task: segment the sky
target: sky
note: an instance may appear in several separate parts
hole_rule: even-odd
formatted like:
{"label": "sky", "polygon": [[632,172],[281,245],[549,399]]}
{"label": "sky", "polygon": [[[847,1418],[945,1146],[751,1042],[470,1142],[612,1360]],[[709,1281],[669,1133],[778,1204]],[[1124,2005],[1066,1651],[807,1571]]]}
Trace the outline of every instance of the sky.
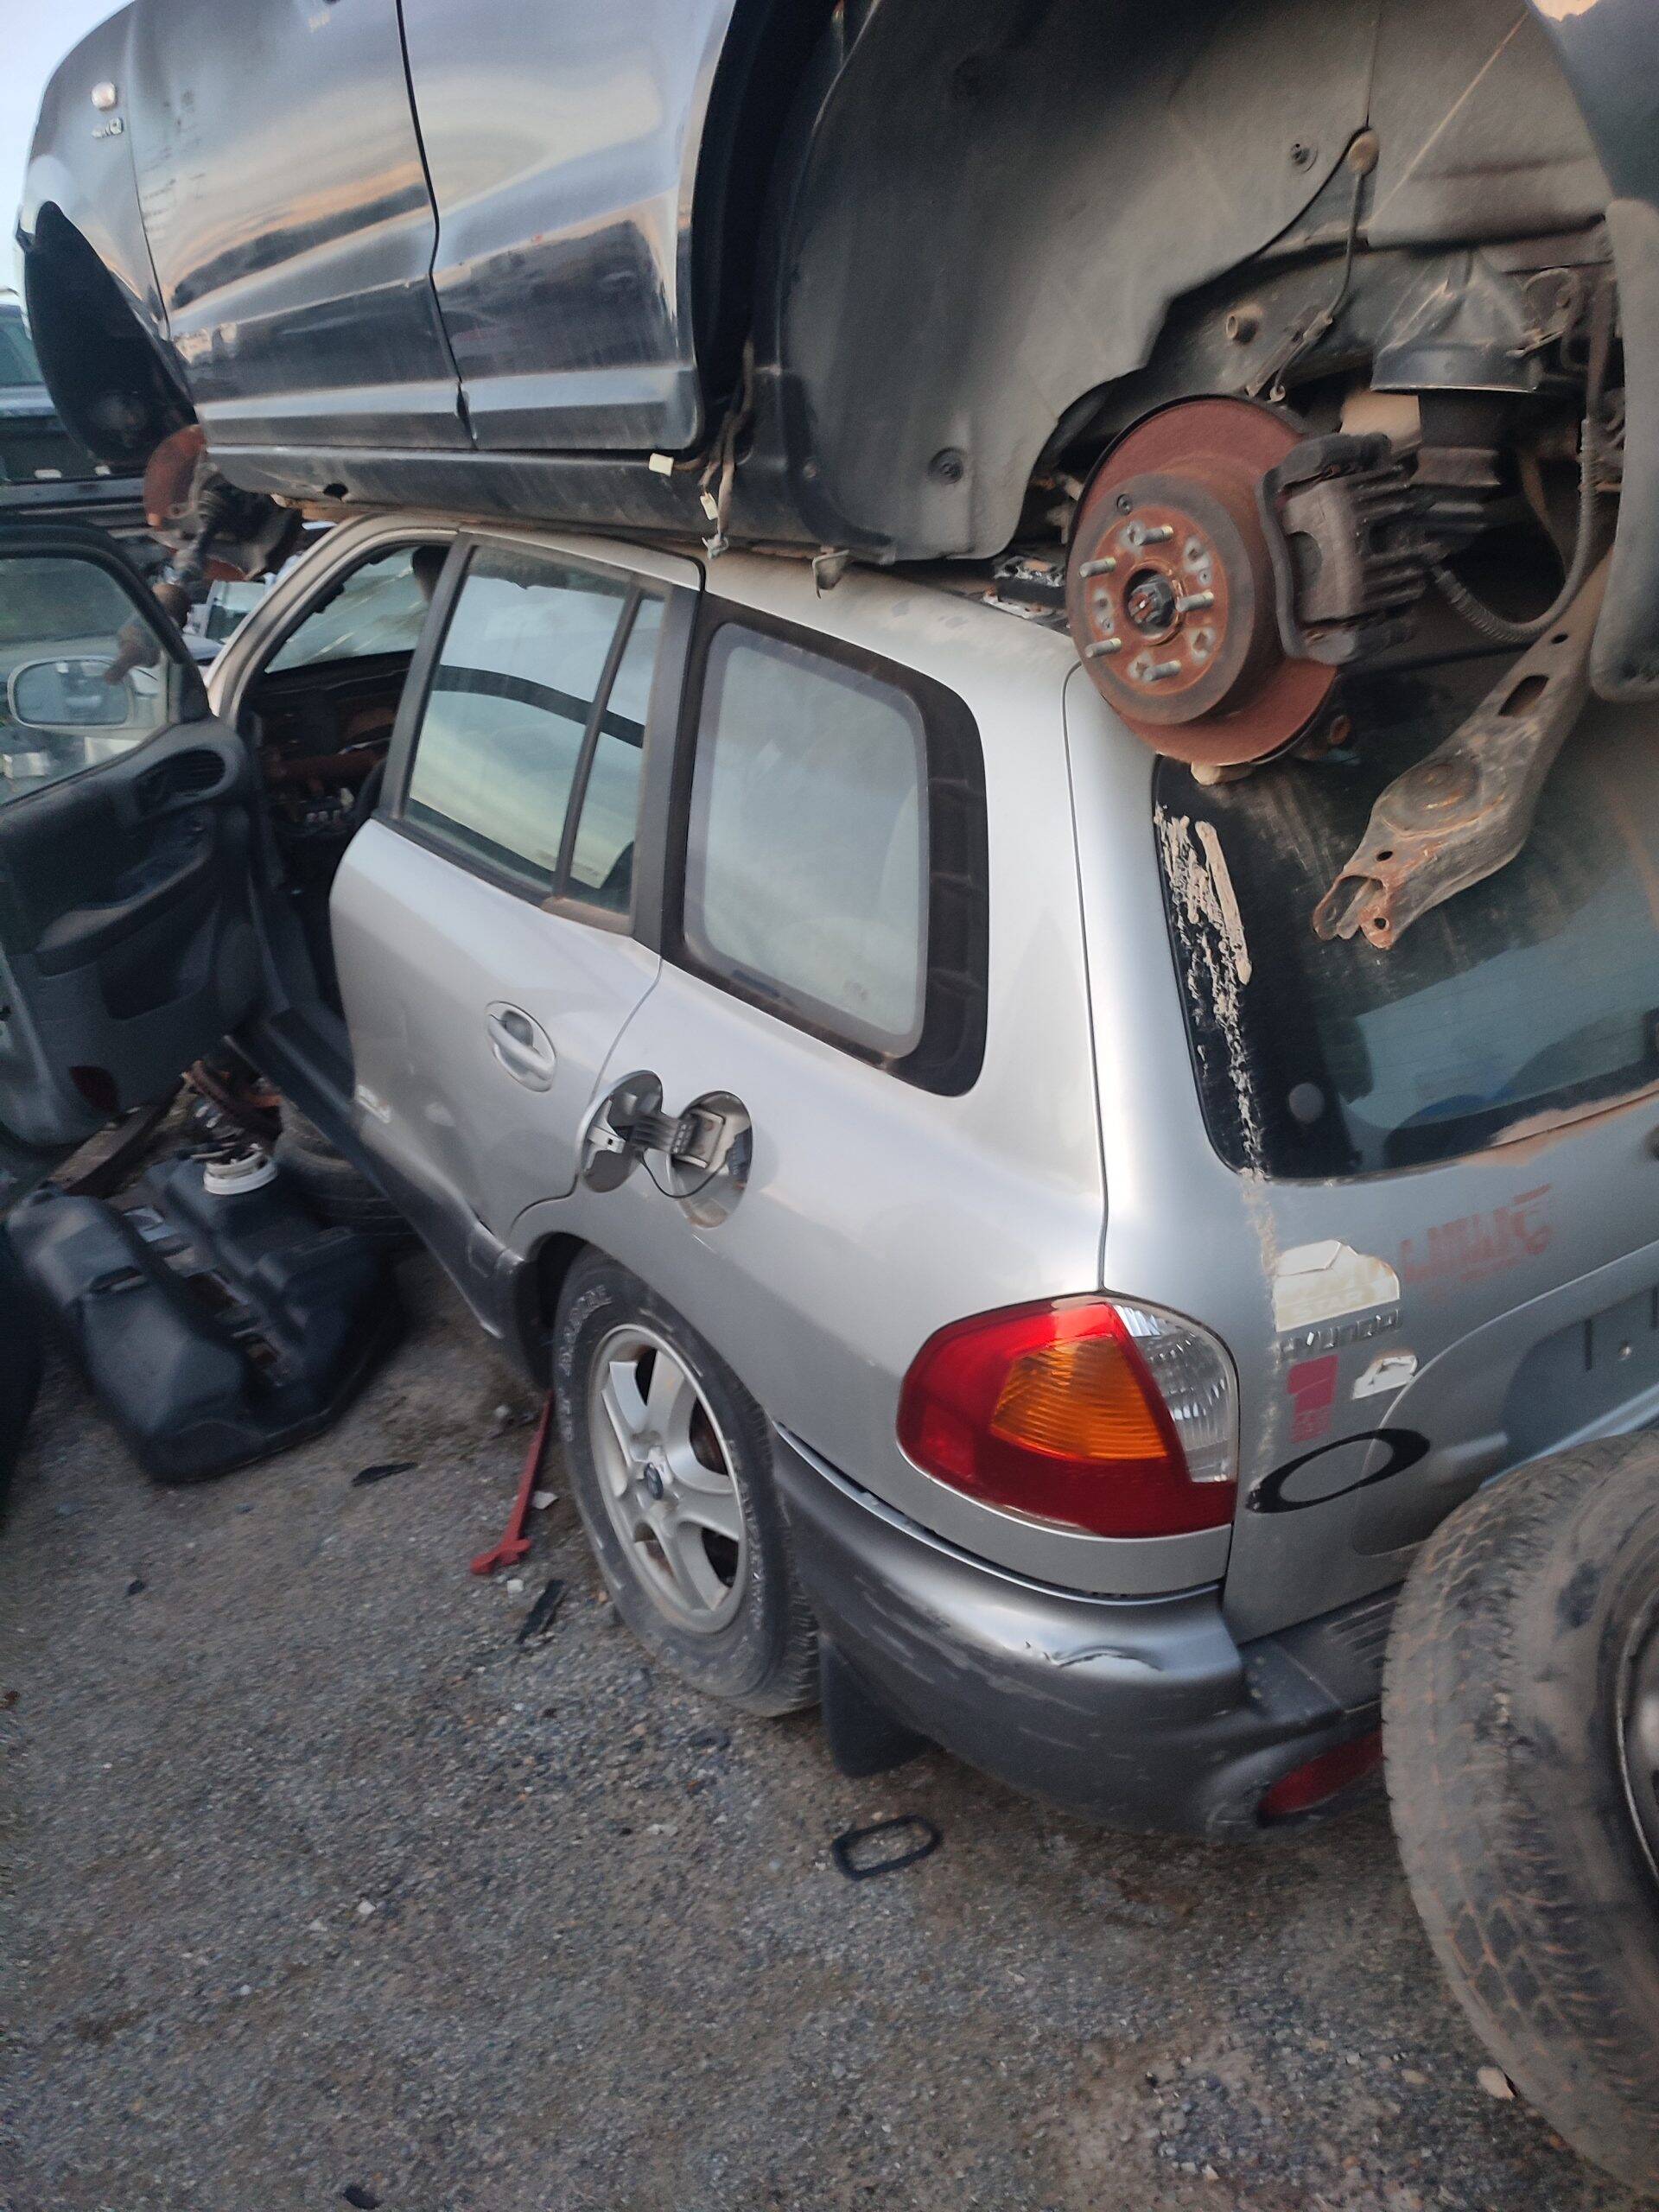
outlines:
{"label": "sky", "polygon": [[16,283],[12,241],[26,162],[41,92],[57,62],[87,31],[117,10],[111,0],[0,0],[0,48],[3,48],[4,66],[0,68],[0,286]]}

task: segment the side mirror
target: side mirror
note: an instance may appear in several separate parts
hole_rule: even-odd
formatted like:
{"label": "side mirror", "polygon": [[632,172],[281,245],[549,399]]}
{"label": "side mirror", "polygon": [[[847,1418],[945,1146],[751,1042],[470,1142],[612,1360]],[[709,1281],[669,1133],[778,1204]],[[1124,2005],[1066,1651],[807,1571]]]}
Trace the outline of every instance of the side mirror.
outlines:
{"label": "side mirror", "polygon": [[11,671],[7,686],[7,702],[12,722],[25,728],[80,731],[124,727],[131,721],[136,702],[130,679],[124,674],[113,683],[107,680],[110,660],[92,656],[42,659],[21,664]]}

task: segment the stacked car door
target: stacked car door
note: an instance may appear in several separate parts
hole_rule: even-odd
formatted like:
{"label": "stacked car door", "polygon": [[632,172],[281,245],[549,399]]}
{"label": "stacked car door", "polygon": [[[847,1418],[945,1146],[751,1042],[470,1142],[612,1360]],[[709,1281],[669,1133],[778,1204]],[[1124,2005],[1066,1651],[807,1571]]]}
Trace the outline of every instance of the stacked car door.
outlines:
{"label": "stacked car door", "polygon": [[170,333],[212,446],[283,444],[466,446],[454,374],[429,280],[437,227],[409,99],[396,0],[137,0],[130,50],[135,84],[124,97],[145,227]]}
{"label": "stacked car door", "polygon": [[684,449],[697,439],[701,420],[690,296],[690,212],[696,159],[715,66],[733,11],[732,0],[549,0],[530,10],[493,1],[458,10],[450,0],[403,0],[410,72],[439,219],[435,284],[476,442],[482,448]]}

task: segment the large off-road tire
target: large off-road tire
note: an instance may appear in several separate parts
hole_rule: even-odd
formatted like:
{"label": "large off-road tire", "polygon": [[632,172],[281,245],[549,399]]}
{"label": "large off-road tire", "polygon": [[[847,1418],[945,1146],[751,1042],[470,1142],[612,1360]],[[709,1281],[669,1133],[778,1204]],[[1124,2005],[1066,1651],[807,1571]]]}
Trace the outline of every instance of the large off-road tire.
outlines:
{"label": "large off-road tire", "polygon": [[563,1287],[554,1337],[555,1387],[568,1472],[579,1513],[616,1609],[640,1642],[690,1685],[754,1713],[779,1714],[812,1704],[817,1695],[816,1629],[793,1565],[789,1530],[772,1483],[770,1426],[763,1411],[734,1374],[683,1318],[622,1267],[594,1252],[576,1262]]}
{"label": "large off-road tire", "polygon": [[1659,2192],[1659,1446],[1646,1438],[1600,1441],[1513,1471],[1474,1497],[1440,1529],[1417,1560],[1397,1609],[1385,1675],[1384,1737],[1390,1807],[1412,1894],[1452,1989],[1503,2070],[1580,2154],[1638,2191]]}
{"label": "large off-road tire", "polygon": [[336,1152],[319,1128],[285,1101],[282,1109],[282,1128],[272,1148],[272,1159],[297,1185],[312,1211],[323,1223],[355,1229],[376,1243],[391,1249],[410,1241],[413,1233],[405,1217],[357,1168]]}

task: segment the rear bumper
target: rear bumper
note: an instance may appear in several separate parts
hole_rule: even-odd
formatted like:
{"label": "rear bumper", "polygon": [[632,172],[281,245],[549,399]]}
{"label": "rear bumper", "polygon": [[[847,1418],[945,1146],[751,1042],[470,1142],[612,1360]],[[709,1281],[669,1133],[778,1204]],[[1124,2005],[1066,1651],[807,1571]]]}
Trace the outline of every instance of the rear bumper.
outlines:
{"label": "rear bumper", "polygon": [[1044,1586],[1005,1573],[940,1541],[836,1473],[792,1439],[779,1438],[776,1473],[797,1541],[798,1564],[823,1630],[873,1700],[894,1718],[983,1771],[1084,1817],[1125,1827],[1221,1837],[1257,1834],[1257,1804],[1271,1783],[1312,1756],[1377,1726],[1382,1652],[1394,1592],[1242,1647],[1229,1635],[1214,1587],[1156,1600],[1102,1599]]}

